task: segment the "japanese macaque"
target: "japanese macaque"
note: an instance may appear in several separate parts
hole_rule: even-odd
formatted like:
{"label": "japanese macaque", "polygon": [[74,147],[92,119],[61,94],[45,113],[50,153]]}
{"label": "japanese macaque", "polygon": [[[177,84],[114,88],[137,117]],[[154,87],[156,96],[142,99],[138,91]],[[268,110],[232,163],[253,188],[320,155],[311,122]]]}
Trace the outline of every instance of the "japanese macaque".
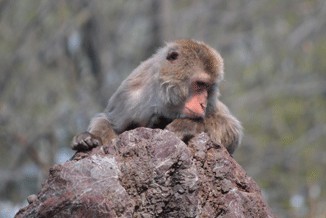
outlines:
{"label": "japanese macaque", "polygon": [[99,114],[92,119],[87,131],[74,137],[72,144],[72,148],[78,151],[89,150],[94,147],[107,144],[120,133],[138,127],[143,127],[167,129],[173,132],[179,137],[186,142],[198,133],[206,132],[214,143],[225,146],[231,155],[241,142],[242,132],[242,127],[239,121],[231,114],[226,106],[218,99],[219,95],[218,83],[223,79],[224,70],[223,65],[223,60],[218,52],[209,46],[202,42],[191,40],[179,40],[169,43],[160,49],[151,57],[139,65],[123,82],[110,99],[104,112]]}

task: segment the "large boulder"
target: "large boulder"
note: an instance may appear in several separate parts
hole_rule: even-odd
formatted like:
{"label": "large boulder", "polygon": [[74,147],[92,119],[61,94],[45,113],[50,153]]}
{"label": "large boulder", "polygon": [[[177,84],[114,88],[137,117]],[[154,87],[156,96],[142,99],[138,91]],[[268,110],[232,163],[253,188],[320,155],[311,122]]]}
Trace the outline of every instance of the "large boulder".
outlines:
{"label": "large boulder", "polygon": [[273,217],[272,213],[262,198],[261,191],[257,185],[246,173],[236,161],[232,158],[224,147],[213,144],[205,133],[200,134],[191,140],[187,145],[170,132],[166,130],[138,128],[122,134],[115,140],[111,144],[96,148],[87,153],[77,153],[72,160],[60,165],[56,165],[50,169],[49,177],[44,183],[40,192],[35,196],[30,198],[31,203],[16,214],[16,218],[25,217],[176,217]]}

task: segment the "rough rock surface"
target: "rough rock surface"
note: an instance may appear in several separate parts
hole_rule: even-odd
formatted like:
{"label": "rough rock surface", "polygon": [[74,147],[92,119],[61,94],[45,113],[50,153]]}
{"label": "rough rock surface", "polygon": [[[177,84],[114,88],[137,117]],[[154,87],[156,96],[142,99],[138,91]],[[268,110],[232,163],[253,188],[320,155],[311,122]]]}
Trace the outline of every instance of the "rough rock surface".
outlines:
{"label": "rough rock surface", "polygon": [[212,144],[207,135],[203,133],[193,138],[187,146],[171,132],[164,130],[141,128],[137,129],[123,133],[112,144],[94,149],[88,153],[78,153],[74,159],[61,165],[57,165],[50,169],[49,177],[44,183],[42,189],[27,207],[23,208],[16,214],[16,218],[25,217],[180,217],[273,217],[267,205],[263,200],[258,186],[245,172],[228,153],[224,147]]}

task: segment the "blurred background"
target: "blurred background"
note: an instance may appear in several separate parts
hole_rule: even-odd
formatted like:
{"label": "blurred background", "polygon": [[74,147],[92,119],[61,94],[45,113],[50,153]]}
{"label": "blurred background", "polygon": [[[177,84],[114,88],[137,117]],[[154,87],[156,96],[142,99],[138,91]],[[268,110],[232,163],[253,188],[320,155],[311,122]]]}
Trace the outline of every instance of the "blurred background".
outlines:
{"label": "blurred background", "polygon": [[107,100],[125,77],[142,61],[146,59],[167,41],[183,38],[192,38],[203,41],[220,51],[225,61],[225,79],[221,86],[222,100],[243,123],[245,134],[242,147],[237,150],[235,158],[247,172],[260,186],[267,202],[278,217],[325,217],[326,211],[326,6],[325,0],[245,0],[241,1],[229,0],[178,1],[168,0],[161,1],[153,0],[126,1],[116,0],[107,1],[93,0],[28,0],[0,0],[0,217],[12,217],[18,209],[27,204],[26,197],[40,190],[42,182],[47,176],[49,167],[56,163],[62,163],[70,158],[73,153],[69,147],[73,135],[86,129],[91,117],[105,108]]}

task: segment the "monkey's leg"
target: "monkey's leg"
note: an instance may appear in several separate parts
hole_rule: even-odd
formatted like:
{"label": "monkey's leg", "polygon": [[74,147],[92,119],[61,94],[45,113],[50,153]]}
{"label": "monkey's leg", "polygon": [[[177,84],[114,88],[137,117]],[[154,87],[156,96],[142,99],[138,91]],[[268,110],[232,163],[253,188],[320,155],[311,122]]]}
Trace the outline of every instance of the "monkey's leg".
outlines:
{"label": "monkey's leg", "polygon": [[92,119],[87,132],[84,132],[75,136],[73,139],[71,146],[73,150],[81,151],[85,151],[90,150],[95,147],[107,144],[114,138],[116,137],[116,134],[111,126],[111,125],[106,116],[105,113],[100,113]]}
{"label": "monkey's leg", "polygon": [[239,145],[241,141],[243,133],[242,127],[240,122],[232,115],[227,107],[222,102],[218,101],[216,105],[216,109],[215,112],[207,116],[204,121],[205,125],[205,130],[208,134],[214,143],[225,146],[229,153],[232,154]]}

